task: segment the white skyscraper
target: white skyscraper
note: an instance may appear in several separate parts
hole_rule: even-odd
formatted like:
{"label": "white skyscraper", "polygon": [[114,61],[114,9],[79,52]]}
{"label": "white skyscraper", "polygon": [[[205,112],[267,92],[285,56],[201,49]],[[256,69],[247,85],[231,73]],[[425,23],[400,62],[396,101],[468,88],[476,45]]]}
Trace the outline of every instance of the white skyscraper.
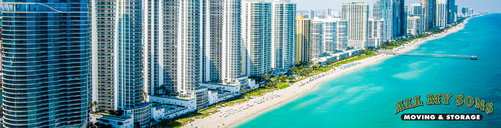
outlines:
{"label": "white skyscraper", "polygon": [[448,9],[447,0],[437,0],[436,17],[436,27],[442,29],[446,27],[447,23]]}
{"label": "white skyscraper", "polygon": [[382,42],[383,30],[383,22],[385,21],[381,20],[369,19],[368,24],[368,43],[367,47],[370,48],[377,48],[381,45],[383,41]]}
{"label": "white skyscraper", "polygon": [[[394,15],[393,14],[393,0],[378,0],[377,3],[379,3],[379,8],[381,17],[380,17],[383,22],[383,26],[382,30],[383,34],[382,38],[383,42],[394,39],[393,38],[393,20],[392,20]],[[377,18],[378,18],[379,17],[374,17]],[[375,19],[377,20],[379,19]]]}
{"label": "white skyscraper", "polygon": [[272,33],[271,24],[272,24],[271,15],[271,3],[264,0],[244,0],[242,6],[242,35],[244,46],[242,50],[246,52],[242,55],[243,62],[242,69],[247,70],[246,73],[244,70],[244,75],[253,76],[259,76],[262,74],[271,72],[271,44],[272,40],[271,37]]}
{"label": "white skyscraper", "polygon": [[241,30],[241,0],[208,0],[202,13],[206,15],[202,21],[207,26],[203,27],[201,54],[201,82],[215,82],[230,83],[230,85],[239,86],[243,88],[246,83],[247,77],[242,75],[241,65],[242,65],[241,49],[242,45]]}
{"label": "white skyscraper", "polygon": [[[342,20],[339,18],[334,18],[328,17],[330,18],[321,18],[323,19],[317,18],[313,19],[312,24],[311,38],[312,52],[312,58],[317,58],[323,53],[331,53],[336,51],[337,50],[345,50],[347,44],[346,40],[347,36],[347,28],[346,24],[347,22]],[[314,47],[318,46],[318,51],[317,48]]]}
{"label": "white skyscraper", "polygon": [[323,27],[324,23],[323,21],[319,21],[313,20],[311,23],[311,27],[310,36],[311,40],[310,44],[311,52],[311,58],[309,59],[313,59],[320,58],[320,56],[322,52],[324,46],[322,46],[323,40],[322,41],[323,33]]}
{"label": "white skyscraper", "polygon": [[348,47],[348,21],[344,20],[340,20],[337,22],[336,33],[337,31],[336,36],[335,50],[346,50]]}
{"label": "white skyscraper", "polygon": [[142,125],[146,125],[150,119],[151,104],[146,103],[148,100],[147,95],[148,89],[143,83],[144,75],[141,67],[143,64],[143,57],[142,44],[143,34],[142,27],[143,19],[142,15],[143,7],[140,0],[133,0],[125,2],[111,2],[103,0],[98,0],[93,3],[91,11],[93,19],[91,19],[92,25],[91,31],[92,41],[92,49],[93,89],[93,102],[96,103],[94,110],[99,111],[122,110],[131,110],[134,115],[134,122],[138,122]]}
{"label": "white skyscraper", "polygon": [[367,47],[368,35],[368,25],[367,27],[368,19],[369,9],[367,4],[366,4],[362,1],[343,3],[342,8],[342,19],[348,21],[348,47],[361,48],[365,48]]}
{"label": "white skyscraper", "polygon": [[296,21],[295,19],[296,15],[296,3],[293,3],[289,0],[275,0],[272,4],[272,33],[271,37],[272,39],[271,68],[278,70],[286,71],[290,69],[294,66],[295,62],[296,55],[295,51],[296,47],[296,25],[295,27]]}

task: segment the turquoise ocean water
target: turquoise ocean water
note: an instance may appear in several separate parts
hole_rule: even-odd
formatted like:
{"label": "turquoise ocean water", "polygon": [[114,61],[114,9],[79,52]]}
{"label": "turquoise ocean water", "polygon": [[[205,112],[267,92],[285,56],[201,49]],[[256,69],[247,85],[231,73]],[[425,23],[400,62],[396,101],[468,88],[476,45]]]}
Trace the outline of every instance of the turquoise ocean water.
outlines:
{"label": "turquoise ocean water", "polygon": [[[443,38],[431,41],[410,52],[413,53],[449,54],[478,56],[479,60],[439,58],[397,56],[371,66],[360,69],[324,83],[316,90],[310,92],[288,103],[254,118],[238,126],[240,128],[304,127],[501,127],[501,23],[501,14],[491,14],[480,17],[472,18],[463,30],[449,35]],[[408,113],[481,113],[485,118],[481,121],[402,121],[399,115]],[[459,94],[475,97],[494,103],[494,113],[488,115],[474,107],[458,106],[454,105],[455,97]],[[395,115],[396,102],[419,94],[425,105],[407,110]],[[453,94],[450,105],[426,105],[426,94],[439,94],[440,93]]]}

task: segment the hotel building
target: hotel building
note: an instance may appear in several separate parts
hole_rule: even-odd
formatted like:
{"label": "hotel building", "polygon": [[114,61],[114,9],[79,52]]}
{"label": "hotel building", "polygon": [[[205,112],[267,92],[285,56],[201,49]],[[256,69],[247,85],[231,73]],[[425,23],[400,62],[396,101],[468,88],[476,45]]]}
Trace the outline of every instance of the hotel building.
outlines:
{"label": "hotel building", "polygon": [[342,8],[342,20],[344,20],[348,21],[348,47],[351,47],[359,49],[368,47],[367,46],[368,36],[368,27],[369,9],[368,4],[366,4],[361,0],[359,1],[353,2],[343,3]]}

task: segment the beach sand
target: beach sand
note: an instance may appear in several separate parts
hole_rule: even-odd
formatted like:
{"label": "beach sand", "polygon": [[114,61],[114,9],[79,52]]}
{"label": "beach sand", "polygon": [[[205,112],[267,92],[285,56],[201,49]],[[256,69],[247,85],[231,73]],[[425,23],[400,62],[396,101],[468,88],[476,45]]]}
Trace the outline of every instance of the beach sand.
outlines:
{"label": "beach sand", "polygon": [[[203,119],[197,119],[182,127],[185,128],[193,127],[195,126],[205,128],[230,127],[235,127],[261,114],[273,109],[294,99],[301,95],[306,93],[317,88],[321,84],[327,81],[360,68],[374,64],[386,59],[395,56],[393,55],[380,55],[368,58],[356,62],[360,62],[362,63],[345,69],[330,73],[326,75],[308,83],[300,87],[296,84],[292,85],[288,88],[268,93],[261,97],[257,97],[254,99],[238,105],[230,106],[221,108],[220,112],[219,112],[208,117],[204,117]],[[402,53],[410,51],[416,48],[427,41],[436,39],[444,37],[449,34],[454,33],[464,28],[465,24],[466,24],[468,19],[467,18],[464,22],[447,31],[447,33],[442,33],[431,36],[426,39],[416,40],[408,44],[406,44],[404,48],[397,51],[397,52]],[[226,113],[230,110],[235,110],[240,109],[240,111],[234,111],[234,113],[230,114],[229,113],[227,117],[219,116]],[[255,100],[264,98],[265,102],[259,104],[252,102]],[[244,110],[242,109],[249,104],[253,104],[253,106],[248,108]],[[280,95],[280,97],[274,98],[265,98],[276,95]],[[308,79],[302,80],[307,82]]]}

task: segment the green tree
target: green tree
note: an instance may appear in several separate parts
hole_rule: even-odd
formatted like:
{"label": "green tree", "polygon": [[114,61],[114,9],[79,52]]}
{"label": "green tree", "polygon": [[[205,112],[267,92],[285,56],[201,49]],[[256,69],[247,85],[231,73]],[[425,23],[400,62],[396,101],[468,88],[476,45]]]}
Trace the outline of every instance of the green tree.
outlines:
{"label": "green tree", "polygon": [[282,75],[277,78],[281,81],[286,81],[287,80],[287,76],[283,75]]}
{"label": "green tree", "polygon": [[272,79],[272,80],[266,83],[268,87],[276,88],[277,84],[278,86],[278,81],[276,79]]}
{"label": "green tree", "polygon": [[165,119],[161,121],[159,125],[162,126],[171,126],[173,123],[173,121],[169,119]]}

